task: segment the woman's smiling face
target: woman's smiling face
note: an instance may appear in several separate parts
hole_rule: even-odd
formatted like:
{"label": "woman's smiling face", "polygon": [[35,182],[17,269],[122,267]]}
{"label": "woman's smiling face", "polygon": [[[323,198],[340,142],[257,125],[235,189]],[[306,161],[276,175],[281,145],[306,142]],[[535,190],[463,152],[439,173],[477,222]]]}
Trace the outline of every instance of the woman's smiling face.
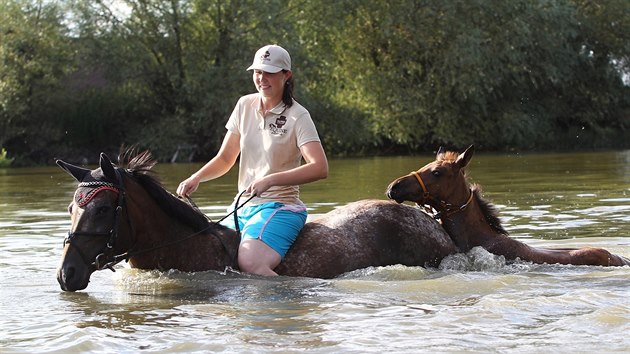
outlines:
{"label": "woman's smiling face", "polygon": [[265,98],[275,101],[275,99],[281,100],[285,83],[291,76],[291,71],[280,71],[276,73],[271,73],[260,70],[253,70],[253,81],[259,93]]}

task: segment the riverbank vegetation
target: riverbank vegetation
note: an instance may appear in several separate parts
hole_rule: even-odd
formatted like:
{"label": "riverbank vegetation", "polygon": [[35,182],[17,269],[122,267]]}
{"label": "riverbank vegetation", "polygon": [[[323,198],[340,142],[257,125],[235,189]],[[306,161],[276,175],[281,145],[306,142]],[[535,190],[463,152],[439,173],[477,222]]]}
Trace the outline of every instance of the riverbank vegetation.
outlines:
{"label": "riverbank vegetation", "polygon": [[277,42],[292,53],[298,100],[310,110],[329,155],[412,153],[434,150],[439,144],[458,148],[472,143],[484,150],[509,150],[630,148],[630,88],[627,77],[630,73],[630,3],[626,0],[526,0],[416,1],[192,0],[3,0],[0,4],[0,146],[5,147],[16,164],[49,163],[55,156],[77,161],[102,151],[115,152],[123,144],[149,148],[162,161],[206,160],[215,153],[225,132],[224,125],[238,97],[255,90],[246,69],[259,46]]}

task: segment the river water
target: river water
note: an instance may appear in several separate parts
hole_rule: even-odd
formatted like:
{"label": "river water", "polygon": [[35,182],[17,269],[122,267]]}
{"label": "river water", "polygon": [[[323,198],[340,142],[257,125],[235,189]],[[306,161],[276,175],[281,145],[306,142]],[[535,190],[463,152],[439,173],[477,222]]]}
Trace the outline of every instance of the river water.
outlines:
{"label": "river water", "polygon": [[[5,353],[168,353],[221,352],[268,353],[383,353],[455,352],[502,353],[621,353],[630,351],[630,268],[542,265],[523,262],[508,263],[480,249],[446,258],[438,269],[397,266],[362,269],[332,280],[258,277],[230,273],[208,272],[195,273],[138,271],[119,264],[116,272],[102,271],[95,273],[87,289],[73,294],[61,291],[54,276],[70,221],[66,209],[77,184],[57,167],[17,169],[0,169],[0,352]],[[504,225],[514,238],[535,246],[568,247],[598,246],[630,258],[630,151],[553,154],[476,155],[469,167],[471,180],[483,186],[484,195],[499,207]],[[359,199],[382,198],[388,182],[433,160],[432,156],[331,159],[329,179],[303,187],[302,196],[313,216]],[[211,218],[220,219],[234,194],[236,170],[218,180],[205,183],[194,196],[196,202]],[[201,165],[197,164],[159,164],[156,169],[169,191]]]}

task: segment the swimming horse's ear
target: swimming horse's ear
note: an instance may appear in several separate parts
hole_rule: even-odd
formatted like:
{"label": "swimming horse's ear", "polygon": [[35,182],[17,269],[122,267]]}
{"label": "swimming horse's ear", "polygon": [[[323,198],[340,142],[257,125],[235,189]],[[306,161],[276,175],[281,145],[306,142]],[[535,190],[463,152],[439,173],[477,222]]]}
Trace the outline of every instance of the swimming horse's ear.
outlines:
{"label": "swimming horse's ear", "polygon": [[61,160],[58,159],[54,162],[79,182],[82,182],[85,177],[85,176],[89,175],[90,171],[91,170],[87,169],[67,163]]}
{"label": "swimming horse's ear", "polygon": [[112,163],[108,156],[104,153],[101,153],[100,156],[100,163],[99,163],[104,176],[110,180],[115,182],[118,183],[118,178],[116,172]]}
{"label": "swimming horse's ear", "polygon": [[464,169],[469,163],[474,153],[474,145],[470,145],[464,152],[459,155],[456,161],[456,163],[460,169]]}

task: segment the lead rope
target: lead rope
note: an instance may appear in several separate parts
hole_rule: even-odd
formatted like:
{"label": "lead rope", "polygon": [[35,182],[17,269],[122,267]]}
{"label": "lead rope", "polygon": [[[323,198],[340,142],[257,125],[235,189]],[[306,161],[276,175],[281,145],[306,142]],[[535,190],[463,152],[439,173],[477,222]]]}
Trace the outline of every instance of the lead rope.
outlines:
{"label": "lead rope", "polygon": [[[243,190],[237,197],[233,210],[215,223],[220,223],[231,215],[233,215],[235,228],[239,241],[241,237],[240,223],[239,225],[237,211],[244,206],[256,196],[255,194],[250,196],[246,201],[240,204],[240,199],[247,190]],[[196,209],[201,212],[201,211],[194,202],[191,197],[187,195],[186,198],[189,203]],[[230,257],[232,258],[231,265],[237,265],[236,261],[238,254],[238,246],[233,256]],[[228,249],[221,239],[219,238],[225,250],[229,254]],[[227,266],[225,270],[226,272],[229,270],[233,270],[232,266]],[[200,231],[205,231],[205,229]],[[202,212],[202,214],[206,214]]]}
{"label": "lead rope", "polygon": [[[238,196],[236,200],[235,206],[233,212],[234,223],[237,236],[239,240],[239,244],[240,246],[241,235],[240,224],[238,219],[237,210],[242,207],[250,201],[256,196],[255,194],[251,195],[244,203],[239,206],[240,199],[247,190],[243,190]],[[238,246],[233,256],[232,261],[232,265],[237,265],[238,250],[239,248]],[[232,270],[231,267],[226,267],[225,272]],[[219,221],[219,222],[226,218],[229,214]]]}
{"label": "lead rope", "polygon": [[233,213],[235,227],[237,234],[240,240],[241,234],[240,226],[238,221],[237,210],[239,209],[246,204],[252,199],[255,197],[255,194],[251,196],[241,205],[239,206],[240,199],[242,196],[246,191],[247,190],[244,190],[238,195]]}
{"label": "lead rope", "polygon": [[[231,215],[234,215],[235,228],[240,239],[240,227],[238,222],[237,211],[254,198],[256,195],[250,196],[243,204],[239,205],[241,196],[246,192],[242,191],[237,198],[233,211],[232,211],[217,221],[216,223],[220,223],[224,220]],[[191,206],[204,215],[206,215],[201,210],[195,203],[190,196],[186,195],[186,199]],[[208,220],[212,221],[209,218]]]}

